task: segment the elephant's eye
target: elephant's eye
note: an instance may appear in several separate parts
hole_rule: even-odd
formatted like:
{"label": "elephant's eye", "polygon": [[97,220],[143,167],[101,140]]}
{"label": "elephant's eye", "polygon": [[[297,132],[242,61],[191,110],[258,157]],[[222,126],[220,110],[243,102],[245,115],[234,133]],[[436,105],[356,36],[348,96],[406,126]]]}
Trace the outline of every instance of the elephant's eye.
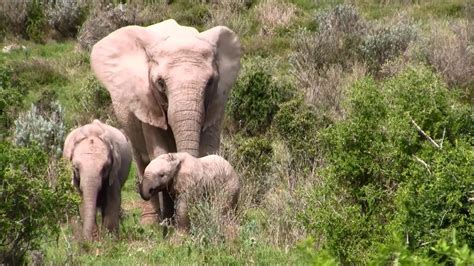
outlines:
{"label": "elephant's eye", "polygon": [[164,79],[162,78],[158,78],[157,82],[158,88],[160,91],[165,92],[166,90],[166,83]]}
{"label": "elephant's eye", "polygon": [[211,86],[214,80],[215,79],[211,76],[208,80],[206,86],[208,88]]}
{"label": "elephant's eye", "polygon": [[78,186],[79,186],[80,182],[79,174],[79,170],[75,167],[74,166],[73,173],[73,180],[75,185]]}

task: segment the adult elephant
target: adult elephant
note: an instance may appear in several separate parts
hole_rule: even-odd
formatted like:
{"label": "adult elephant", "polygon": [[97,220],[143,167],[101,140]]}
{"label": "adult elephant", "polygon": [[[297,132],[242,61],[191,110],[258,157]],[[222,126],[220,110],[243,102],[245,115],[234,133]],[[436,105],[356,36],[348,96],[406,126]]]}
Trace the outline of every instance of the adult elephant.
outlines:
{"label": "adult elephant", "polygon": [[[182,26],[171,19],[147,27],[129,26],[118,29],[95,44],[91,53],[91,65],[96,76],[110,93],[116,117],[132,143],[139,174],[139,184],[140,188],[145,168],[152,159],[162,154],[170,152],[187,152],[196,158],[219,151],[221,125],[228,96],[239,72],[241,52],[239,40],[235,33],[223,26],[218,26],[200,33],[195,28]],[[171,218],[174,211],[173,201],[168,192],[164,191],[155,196],[148,202],[143,203],[141,223],[146,224],[153,223],[156,219]]]}

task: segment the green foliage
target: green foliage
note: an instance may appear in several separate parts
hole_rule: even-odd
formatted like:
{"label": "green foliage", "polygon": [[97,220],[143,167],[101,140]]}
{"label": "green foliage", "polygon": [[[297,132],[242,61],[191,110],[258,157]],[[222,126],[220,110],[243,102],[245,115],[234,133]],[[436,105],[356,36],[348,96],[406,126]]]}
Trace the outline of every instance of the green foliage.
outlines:
{"label": "green foliage", "polygon": [[77,113],[81,113],[81,116],[79,120],[85,123],[94,119],[100,119],[104,121],[112,114],[112,104],[111,100],[110,95],[106,89],[100,84],[96,78],[89,76],[79,90],[79,94],[73,95],[77,102],[74,107]]}
{"label": "green foliage", "polygon": [[4,233],[0,235],[0,259],[2,263],[17,263],[22,262],[27,251],[38,248],[41,239],[51,235],[59,235],[59,223],[68,213],[72,213],[77,202],[70,184],[67,168],[65,163],[53,164],[48,167],[48,159],[45,153],[36,147],[22,148],[15,147],[6,142],[1,142],[0,147],[0,225]]}
{"label": "green foliage", "polygon": [[317,155],[318,148],[317,139],[317,132],[325,123],[322,118],[318,118],[311,106],[305,104],[301,97],[282,104],[280,105],[279,110],[274,119],[273,124],[278,134],[282,138],[289,149],[294,160],[297,161],[306,163],[313,162]]}
{"label": "green foliage", "polygon": [[322,145],[327,165],[320,173],[325,179],[323,186],[313,193],[311,201],[315,203],[315,209],[310,208],[302,218],[316,235],[326,238],[325,245],[344,261],[352,263],[368,263],[367,250],[375,252],[378,246],[390,242],[385,232],[392,232],[398,236],[408,236],[411,250],[416,250],[443,237],[454,228],[459,232],[459,238],[472,247],[472,221],[469,217],[472,209],[468,202],[468,192],[472,190],[472,164],[468,165],[472,160],[472,113],[467,112],[466,106],[456,105],[457,95],[450,93],[438,77],[425,67],[419,66],[418,70],[411,68],[380,85],[368,77],[354,85],[347,101],[347,118],[322,131],[320,140]]}
{"label": "green foliage", "polygon": [[465,139],[458,139],[455,146],[446,142],[441,150],[434,148],[428,144],[416,155],[417,160],[410,163],[403,173],[405,181],[401,183],[397,193],[396,203],[398,211],[397,218],[393,223],[396,231],[407,236],[412,250],[420,250],[427,249],[426,244],[447,238],[454,229],[457,233],[459,242],[467,244],[470,248],[474,246],[474,205],[468,200],[472,196],[474,187],[472,174],[474,170],[474,152],[472,148],[472,143]]}
{"label": "green foliage", "polygon": [[42,43],[44,42],[44,36],[47,30],[47,20],[45,15],[43,11],[44,7],[43,2],[38,0],[31,0],[27,5],[27,13],[26,30],[26,34],[28,38],[35,42]]}
{"label": "green foliage", "polygon": [[56,102],[51,103],[51,108],[50,112],[40,113],[35,105],[32,105],[29,111],[19,116],[15,123],[14,141],[17,145],[25,147],[32,145],[37,145],[41,147],[51,155],[59,157],[61,155],[63,143],[66,136],[66,128],[64,122],[64,111],[61,105],[57,101]]}
{"label": "green foliage", "polygon": [[2,66],[0,69],[0,136],[5,135],[7,130],[12,124],[12,122],[18,112],[22,106],[22,101],[27,91],[27,87],[21,85],[19,80],[13,75],[13,71],[10,67]]}
{"label": "green foliage", "polygon": [[237,138],[236,144],[237,148],[236,153],[236,161],[240,162],[241,174],[241,178],[245,183],[253,188],[251,192],[254,201],[259,202],[270,187],[271,183],[271,172],[273,157],[273,149],[271,140],[265,137],[256,136],[256,137],[247,138],[243,137]]}
{"label": "green foliage", "polygon": [[192,2],[182,1],[184,2],[179,2],[174,6],[175,10],[179,10],[179,12],[176,12],[174,18],[179,24],[187,26],[192,26],[204,31],[204,26],[211,16],[209,9],[206,5],[202,4],[192,4]]}
{"label": "green foliage", "polygon": [[405,22],[399,22],[398,24],[386,26],[379,26],[374,28],[373,31],[366,36],[360,45],[359,50],[362,58],[368,65],[369,71],[375,74],[379,71],[382,65],[388,60],[394,59],[406,50],[411,42],[417,37],[414,26]]}
{"label": "green foliage", "polygon": [[284,84],[280,84],[273,80],[268,69],[262,64],[257,63],[249,66],[245,73],[238,81],[233,89],[227,105],[227,110],[234,123],[244,132],[251,136],[266,132],[271,124],[273,117],[278,110],[278,104],[288,98],[288,95],[291,90],[290,85]]}

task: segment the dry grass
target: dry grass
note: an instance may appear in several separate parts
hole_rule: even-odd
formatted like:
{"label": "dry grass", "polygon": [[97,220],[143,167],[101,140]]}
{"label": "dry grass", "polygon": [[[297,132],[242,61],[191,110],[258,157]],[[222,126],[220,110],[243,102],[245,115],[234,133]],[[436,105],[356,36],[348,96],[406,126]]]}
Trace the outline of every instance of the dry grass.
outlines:
{"label": "dry grass", "polygon": [[248,8],[248,0],[223,0],[213,4],[210,8],[210,18],[206,24],[207,27],[209,28],[220,25],[223,25],[228,27],[238,34],[241,37],[246,35],[249,33],[251,26],[249,19],[243,16],[243,12],[242,11]]}
{"label": "dry grass", "polygon": [[319,112],[333,118],[341,117],[343,114],[341,103],[344,96],[344,88],[355,80],[365,75],[367,69],[355,60],[354,56],[342,50],[345,50],[343,43],[345,38],[343,32],[335,33],[325,33],[315,34],[305,31],[300,31],[295,39],[296,51],[293,56],[293,68],[292,73],[296,78],[304,93],[306,102],[315,106]]}
{"label": "dry grass", "polygon": [[289,26],[292,21],[296,16],[297,9],[296,6],[286,1],[276,0],[265,0],[256,6],[257,17],[260,22],[262,26],[261,30],[261,34],[267,36],[271,36],[275,35],[278,28],[284,28]]}
{"label": "dry grass", "polygon": [[4,21],[5,25],[4,26],[11,32],[15,34],[19,35],[23,34],[26,30],[27,13],[27,9],[28,1],[13,1],[7,0],[5,1],[0,1],[0,23]]}
{"label": "dry grass", "polygon": [[474,48],[471,41],[474,39],[474,33],[472,30],[473,24],[462,20],[448,25],[437,23],[432,26],[431,34],[427,39],[425,47],[425,53],[428,61],[442,76],[445,81],[451,86],[466,87],[474,83]]}

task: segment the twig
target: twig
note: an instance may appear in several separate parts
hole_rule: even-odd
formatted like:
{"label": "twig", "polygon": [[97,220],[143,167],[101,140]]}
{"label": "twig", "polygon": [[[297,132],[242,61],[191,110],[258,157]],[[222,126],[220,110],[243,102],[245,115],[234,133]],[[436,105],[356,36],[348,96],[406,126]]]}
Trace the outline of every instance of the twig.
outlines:
{"label": "twig", "polygon": [[432,174],[429,168],[429,165],[424,161],[418,157],[414,155],[413,155],[416,160],[422,164],[426,168],[430,175]]}
{"label": "twig", "polygon": [[411,119],[412,124],[416,127],[419,132],[435,146],[436,148],[441,149],[441,147],[430,137],[423,131],[413,119]]}
{"label": "twig", "polygon": [[444,127],[443,132],[442,138],[440,144],[440,149],[442,149],[443,144],[445,136],[446,128],[445,129]]}

